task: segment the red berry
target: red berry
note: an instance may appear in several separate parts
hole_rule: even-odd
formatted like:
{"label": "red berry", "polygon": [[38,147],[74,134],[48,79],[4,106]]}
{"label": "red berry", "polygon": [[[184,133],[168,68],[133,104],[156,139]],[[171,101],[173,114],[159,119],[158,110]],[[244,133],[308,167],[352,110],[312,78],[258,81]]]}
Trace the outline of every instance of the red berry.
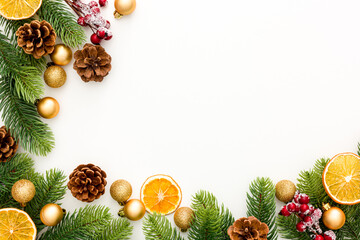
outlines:
{"label": "red berry", "polygon": [[95,7],[91,8],[91,10],[92,14],[96,15],[100,13],[100,8],[96,7]]}
{"label": "red berry", "polygon": [[98,7],[98,3],[95,1],[91,1],[89,4],[90,8]]}
{"label": "red berry", "polygon": [[296,226],[297,231],[302,232],[304,232],[306,230],[306,226],[304,222],[299,222]]}
{"label": "red berry", "polygon": [[321,235],[316,235],[314,239],[315,240],[324,240],[324,237]]}
{"label": "red berry", "polygon": [[109,29],[110,27],[110,23],[107,19],[106,22],[105,28]]}
{"label": "red berry", "polygon": [[84,17],[79,17],[77,21],[78,24],[82,26],[86,26],[87,24],[85,22]]}
{"label": "red berry", "polygon": [[106,32],[104,30],[100,29],[98,29],[96,35],[97,33],[97,36],[101,39],[105,38],[106,36]]}
{"label": "red berry", "polygon": [[110,40],[113,36],[111,32],[109,30],[106,34],[105,40]]}
{"label": "red berry", "polygon": [[92,43],[96,45],[100,44],[101,40],[101,38],[99,38],[95,33],[91,35],[91,39],[90,37]]}
{"label": "red berry", "polygon": [[303,219],[307,216],[305,215],[301,213],[298,215],[302,220],[305,220]]}
{"label": "red berry", "polygon": [[309,210],[309,206],[306,204],[302,204],[300,207],[300,212],[303,213],[304,213]]}
{"label": "red berry", "polygon": [[107,0],[99,0],[99,4],[102,8],[103,7],[107,5]]}
{"label": "red berry", "polygon": [[284,207],[282,208],[280,214],[286,217],[290,216],[292,214],[287,210],[286,206],[282,206]]}
{"label": "red berry", "polygon": [[306,224],[306,225],[311,226],[313,222],[312,218],[309,216],[305,216],[303,220]]}
{"label": "red berry", "polygon": [[287,206],[287,210],[290,212],[295,212],[296,210],[296,205],[293,203],[288,203]]}
{"label": "red berry", "polygon": [[90,14],[87,14],[86,16],[85,14],[84,21],[87,25],[88,24],[90,23],[92,16]]}
{"label": "red berry", "polygon": [[314,213],[315,209],[313,205],[309,205],[309,213],[310,215]]}
{"label": "red berry", "polygon": [[304,204],[308,204],[310,201],[310,199],[308,195],[304,194],[303,194],[300,196],[299,203]]}

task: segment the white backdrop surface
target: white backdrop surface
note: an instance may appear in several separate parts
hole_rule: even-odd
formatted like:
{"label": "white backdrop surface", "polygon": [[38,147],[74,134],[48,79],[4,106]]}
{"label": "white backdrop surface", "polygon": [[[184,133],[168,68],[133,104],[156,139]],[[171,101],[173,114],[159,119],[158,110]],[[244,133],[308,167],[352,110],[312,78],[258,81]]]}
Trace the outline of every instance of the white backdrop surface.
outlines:
{"label": "white backdrop surface", "polygon": [[[93,203],[108,205],[114,215],[118,212],[118,206],[109,193],[110,184],[117,179],[127,179],[133,186],[133,198],[138,198],[141,185],[148,176],[160,173],[171,175],[181,186],[183,193],[183,206],[190,205],[191,195],[201,188],[212,191],[238,218],[246,214],[245,197],[249,182],[258,176],[269,176],[276,182],[282,179],[296,180],[300,170],[310,168],[316,159],[322,157],[331,157],[339,152],[354,151],[360,138],[359,92],[360,88],[360,2],[356,0],[341,1],[335,0],[254,0],[250,1],[238,0],[184,0],[180,1],[158,0],[137,0],[137,10],[131,15],[116,21],[112,16],[114,2],[110,0],[110,4],[103,10],[105,17],[111,21],[114,38],[102,44],[113,57],[111,74],[101,83],[83,83],[72,68],[72,64],[65,67],[68,75],[67,83],[60,89],[46,88],[46,95],[55,97],[61,105],[60,115],[47,121],[56,135],[56,148],[46,158],[36,157],[36,169],[43,172],[51,168],[60,168],[68,175],[80,163],[95,163],[107,172],[109,184],[105,195]],[[71,196],[69,190],[62,204],[69,211],[86,205]],[[133,240],[144,240],[140,222],[134,222]]]}

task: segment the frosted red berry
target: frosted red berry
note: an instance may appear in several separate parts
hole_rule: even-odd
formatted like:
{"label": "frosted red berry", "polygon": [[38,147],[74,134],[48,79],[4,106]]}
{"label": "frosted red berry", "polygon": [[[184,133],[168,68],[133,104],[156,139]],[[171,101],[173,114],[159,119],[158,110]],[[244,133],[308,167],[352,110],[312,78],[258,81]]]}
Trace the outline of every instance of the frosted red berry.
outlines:
{"label": "frosted red berry", "polygon": [[100,39],[104,39],[106,36],[106,32],[104,30],[100,29],[98,29],[96,35],[97,33],[97,35]]}
{"label": "frosted red berry", "polygon": [[305,216],[303,219],[304,223],[307,223],[305,224],[309,226],[312,225],[313,221],[311,217],[309,216]]}
{"label": "frosted red berry", "polygon": [[89,24],[91,21],[92,16],[89,14],[87,14],[86,16],[85,14],[84,21],[86,24]]}
{"label": "frosted red berry", "polygon": [[305,194],[303,194],[300,196],[299,203],[302,204],[309,204],[310,200],[309,196]]}
{"label": "frosted red berry", "polygon": [[107,0],[99,0],[99,4],[102,8],[103,7],[107,5]]}
{"label": "frosted red berry", "polygon": [[287,210],[286,206],[282,206],[284,207],[282,208],[280,214],[286,217],[290,216],[292,214]]}
{"label": "frosted red berry", "polygon": [[92,34],[90,38],[92,43],[96,45],[100,44],[101,40],[102,39],[98,37],[97,34],[93,33],[95,34]]}
{"label": "frosted red berry", "polygon": [[86,26],[87,24],[85,22],[84,17],[79,17],[77,21],[78,24],[82,26]]}
{"label": "frosted red berry", "polygon": [[296,205],[293,203],[288,203],[287,206],[287,210],[290,212],[295,212],[296,210]]}
{"label": "frosted red berry", "polygon": [[315,240],[324,240],[324,237],[321,235],[316,235],[314,239]]}
{"label": "frosted red berry", "polygon": [[107,19],[106,21],[105,28],[109,29],[111,25],[109,21]]}
{"label": "frosted red berry", "polygon": [[306,226],[304,222],[299,222],[296,226],[297,231],[300,232],[304,232],[306,230]]}
{"label": "frosted red berry", "polygon": [[307,213],[305,212],[309,210],[309,206],[306,204],[302,204],[300,207],[300,212],[303,213]]}
{"label": "frosted red berry", "polygon": [[98,3],[95,1],[91,1],[89,4],[90,8],[98,7]]}
{"label": "frosted red berry", "polygon": [[106,40],[110,40],[113,36],[111,32],[109,32],[111,31],[107,32],[105,39]]}
{"label": "frosted red berry", "polygon": [[98,7],[95,7],[91,8],[91,10],[92,14],[96,15],[100,13],[100,8]]}

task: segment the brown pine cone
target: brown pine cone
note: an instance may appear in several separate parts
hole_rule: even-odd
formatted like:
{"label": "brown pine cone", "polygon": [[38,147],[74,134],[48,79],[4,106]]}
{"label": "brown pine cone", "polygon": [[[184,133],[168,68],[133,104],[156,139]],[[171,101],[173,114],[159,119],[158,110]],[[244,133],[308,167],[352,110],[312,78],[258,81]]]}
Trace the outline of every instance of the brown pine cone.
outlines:
{"label": "brown pine cone", "polygon": [[67,185],[71,192],[73,196],[80,200],[84,202],[91,202],[103,195],[105,191],[105,187],[107,184],[106,177],[106,173],[99,167],[92,164],[81,164],[70,174],[69,178],[70,180]]}
{"label": "brown pine cone", "polygon": [[38,59],[53,52],[55,44],[56,36],[55,30],[52,27],[48,22],[44,20],[40,22],[38,20],[34,20],[30,23],[27,23],[20,27],[16,32],[18,46],[22,47],[26,54],[33,54],[34,58]]}
{"label": "brown pine cone", "polygon": [[0,129],[0,162],[9,162],[16,152],[18,148],[18,146],[15,140],[10,134],[10,130],[7,131],[4,125]]}
{"label": "brown pine cone", "polygon": [[241,218],[237,220],[236,220],[234,224],[228,228],[228,236],[229,234],[231,240],[267,240],[267,234],[269,233],[269,229],[267,225],[266,224],[261,222],[256,218],[252,216],[248,218]]}
{"label": "brown pine cone", "polygon": [[88,43],[84,45],[83,50],[78,50],[74,53],[74,57],[75,61],[74,62],[73,67],[84,82],[94,81],[97,82],[101,82],[105,76],[107,76],[111,68],[111,56],[106,52],[104,48],[99,45],[93,45]]}

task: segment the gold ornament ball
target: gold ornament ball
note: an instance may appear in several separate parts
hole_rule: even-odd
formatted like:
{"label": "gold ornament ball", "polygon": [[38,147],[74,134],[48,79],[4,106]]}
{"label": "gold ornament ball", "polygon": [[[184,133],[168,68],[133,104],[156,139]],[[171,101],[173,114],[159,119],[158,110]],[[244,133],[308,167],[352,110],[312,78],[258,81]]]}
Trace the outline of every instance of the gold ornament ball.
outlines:
{"label": "gold ornament ball", "polygon": [[55,99],[51,97],[45,97],[38,101],[37,106],[37,110],[41,117],[49,119],[56,117],[59,112],[60,108],[60,106],[56,99]]}
{"label": "gold ornament ball", "polygon": [[122,211],[123,211],[125,218],[126,216],[129,220],[136,221],[142,219],[145,214],[146,210],[145,211],[145,206],[140,200],[136,199],[132,199],[126,203]]}
{"label": "gold ornament ball", "polygon": [[58,205],[53,203],[49,203],[51,204],[47,204],[41,209],[40,214],[40,218],[43,224],[44,224],[48,226],[54,226],[56,225],[63,219],[64,213],[63,209]]}
{"label": "gold ornament ball", "polygon": [[343,227],[345,223],[346,219],[346,217],[344,213],[340,208],[336,207],[332,207],[328,204],[325,204],[323,207],[324,211],[322,219],[325,226],[330,229],[333,230],[337,230]]}
{"label": "gold ornament ball", "polygon": [[193,222],[194,217],[194,213],[192,209],[188,207],[182,207],[178,209],[177,209],[174,215],[174,220],[175,224],[179,227],[182,232],[186,232],[190,227],[192,220]]}
{"label": "gold ornament ball", "polygon": [[36,190],[34,185],[31,181],[24,179],[20,179],[22,180],[17,181],[12,187],[11,193],[13,198],[18,202],[20,203],[22,207],[25,207],[26,203],[30,202],[34,197],[36,192]]}
{"label": "gold ornament ball", "polygon": [[296,190],[296,187],[294,183],[288,180],[283,180],[279,182],[278,182],[275,187],[276,191],[276,198],[281,201],[285,203],[290,202],[293,198],[295,194]]}
{"label": "gold ornament ball", "polygon": [[63,44],[56,44],[54,50],[50,56],[51,60],[57,65],[65,66],[65,65],[69,64],[72,59],[72,51],[70,47],[66,46]]}
{"label": "gold ornament ball", "polygon": [[122,205],[131,197],[132,193],[132,188],[131,184],[128,181],[121,179],[114,182],[113,182],[110,188],[110,193],[113,199]]}
{"label": "gold ornament ball", "polygon": [[64,85],[66,81],[67,76],[65,71],[62,67],[54,65],[55,66],[52,66],[48,67],[44,73],[44,80],[46,84],[50,87],[54,88],[58,88]]}
{"label": "gold ornament ball", "polygon": [[[136,1],[134,0],[115,0],[114,5],[116,10],[115,13],[115,17],[120,17],[123,15],[128,15],[132,13],[135,10],[136,6]],[[117,16],[117,14],[119,15],[121,16]]]}

